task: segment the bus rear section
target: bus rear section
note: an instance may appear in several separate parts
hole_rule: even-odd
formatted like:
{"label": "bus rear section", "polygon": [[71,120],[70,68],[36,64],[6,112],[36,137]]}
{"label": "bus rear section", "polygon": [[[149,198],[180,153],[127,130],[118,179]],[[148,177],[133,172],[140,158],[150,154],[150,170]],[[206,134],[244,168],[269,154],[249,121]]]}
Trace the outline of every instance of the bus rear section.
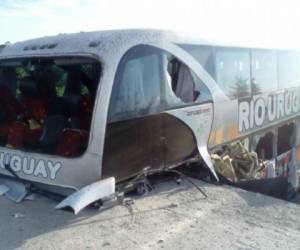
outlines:
{"label": "bus rear section", "polygon": [[242,142],[246,150],[256,152],[258,157],[262,161],[269,161],[273,166],[266,175],[270,177],[285,177],[294,190],[299,189],[300,164],[299,149],[299,137],[300,133],[299,124],[300,102],[300,55],[299,51],[279,49],[232,47],[190,44],[179,45],[192,55],[204,67],[227,97],[226,105],[222,102],[215,101],[215,115],[213,128],[209,143],[213,153],[235,142]]}

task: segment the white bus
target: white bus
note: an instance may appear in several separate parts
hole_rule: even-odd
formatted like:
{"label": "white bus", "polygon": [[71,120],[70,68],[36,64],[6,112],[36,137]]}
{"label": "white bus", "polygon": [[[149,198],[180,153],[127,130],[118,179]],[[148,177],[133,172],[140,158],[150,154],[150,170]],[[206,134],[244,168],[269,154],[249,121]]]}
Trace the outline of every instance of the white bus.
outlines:
{"label": "white bus", "polygon": [[186,38],[174,33],[154,30],[116,30],[62,35],[41,38],[4,46],[0,51],[0,175],[15,177],[25,181],[56,188],[56,192],[67,195],[92,183],[101,182],[111,177],[117,184],[136,175],[145,168],[151,169],[170,168],[196,161],[203,161],[217,181],[218,177],[209,154],[214,148],[239,140],[246,141],[250,151],[256,151],[260,159],[276,161],[277,176],[287,174],[286,166],[291,160],[298,166],[300,158],[299,105],[300,67],[299,52],[290,50],[211,43],[199,40]]}

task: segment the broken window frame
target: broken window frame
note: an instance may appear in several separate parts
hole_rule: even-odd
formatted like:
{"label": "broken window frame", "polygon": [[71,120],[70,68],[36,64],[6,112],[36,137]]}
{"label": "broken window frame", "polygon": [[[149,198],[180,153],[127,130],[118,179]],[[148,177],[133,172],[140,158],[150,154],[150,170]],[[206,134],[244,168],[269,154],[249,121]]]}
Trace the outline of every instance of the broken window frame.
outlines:
{"label": "broken window frame", "polygon": [[[129,49],[122,58],[118,66],[115,76],[112,93],[110,100],[108,116],[108,122],[110,123],[128,120],[156,114],[168,109],[178,108],[210,102],[212,101],[212,95],[207,87],[191,69],[178,58],[170,53],[160,48],[149,45],[138,45]],[[176,94],[172,87],[172,80],[170,72],[170,66],[172,59],[175,59],[180,65],[185,67],[186,72],[190,73],[189,76],[195,82],[195,91],[199,92],[199,94],[192,102],[186,102],[176,95]],[[150,98],[143,98],[150,94],[146,91],[145,84],[146,80],[144,79],[146,74],[144,72],[146,67],[142,62],[143,58],[155,55],[159,59],[156,66],[157,70],[158,87],[155,97],[158,100],[152,103],[146,100]],[[131,90],[126,90],[130,93],[126,96],[122,95],[122,90],[128,88],[123,81],[127,71],[127,65],[131,63],[131,61],[136,68],[133,76],[137,75],[137,70],[139,71],[140,79],[143,79],[143,84],[138,83],[136,78],[132,80],[136,86],[131,87]],[[138,93],[143,93],[144,97],[139,100],[136,97]],[[135,102],[132,102],[133,98],[137,99]],[[128,96],[134,97],[130,99]],[[144,105],[140,105],[141,102]]]}
{"label": "broken window frame", "polygon": [[272,152],[272,157],[269,159],[265,158],[264,160],[270,160],[276,158],[277,146],[277,132],[276,128],[269,128],[255,133],[251,135],[251,144],[250,142],[251,147],[251,151],[253,151],[257,153],[258,155],[258,152],[256,152],[256,149],[261,139],[267,135],[268,133],[272,133],[273,135]]}
{"label": "broken window frame", "polygon": [[[277,127],[277,156],[279,156],[288,152],[292,150],[296,143],[296,130],[297,130],[295,121],[293,119],[292,121],[286,122],[278,126]],[[294,126],[293,130],[289,137],[290,137],[289,140],[290,140],[288,144],[289,144],[286,150],[280,150],[280,153],[279,150],[279,143],[280,145],[279,136],[279,129],[284,127],[287,126],[291,125],[292,123]],[[285,135],[284,137],[286,137]]]}
{"label": "broken window frame", "polygon": [[[94,114],[96,107],[96,101],[98,88],[100,84],[102,76],[102,64],[98,57],[90,55],[86,55],[78,54],[80,55],[73,54],[71,55],[63,55],[41,56],[34,56],[18,58],[9,59],[0,61],[0,66],[7,67],[11,67],[16,71],[19,66],[23,67],[22,61],[34,61],[38,62],[45,61],[51,61],[53,65],[57,65],[61,67],[67,66],[74,66],[95,65],[98,69],[97,79],[92,79],[96,85],[94,89],[94,93],[89,93],[93,96],[92,109],[89,124],[90,122],[89,128],[87,131],[88,133],[87,142],[82,150],[79,155],[73,156],[68,156],[60,155],[54,151],[55,152],[41,152],[41,146],[37,146],[37,149],[21,148],[14,148],[21,151],[26,152],[38,153],[46,156],[48,155],[57,157],[70,158],[79,158],[83,156],[88,150],[92,135],[92,122]],[[56,97],[62,97],[58,93],[56,87],[57,87],[55,82],[55,87]],[[16,88],[16,99],[18,94],[18,90]],[[3,145],[2,148],[8,148]],[[86,86],[82,83],[81,84],[82,86]],[[48,118],[52,115],[47,115]],[[67,85],[67,82],[64,84]]]}
{"label": "broken window frame", "polygon": [[[279,125],[278,127],[277,125],[277,140],[276,144],[277,148],[276,165],[276,174],[277,176],[281,176],[288,177],[288,171],[289,173],[288,167],[291,160],[292,155],[292,151],[296,144],[296,133],[297,129],[296,124],[294,120],[292,120]],[[292,134],[291,132],[290,139],[291,141],[289,147],[287,150],[280,152],[279,152],[278,148],[279,142],[280,144],[278,135],[279,133],[279,128],[290,125],[290,124],[294,124],[294,129]]]}

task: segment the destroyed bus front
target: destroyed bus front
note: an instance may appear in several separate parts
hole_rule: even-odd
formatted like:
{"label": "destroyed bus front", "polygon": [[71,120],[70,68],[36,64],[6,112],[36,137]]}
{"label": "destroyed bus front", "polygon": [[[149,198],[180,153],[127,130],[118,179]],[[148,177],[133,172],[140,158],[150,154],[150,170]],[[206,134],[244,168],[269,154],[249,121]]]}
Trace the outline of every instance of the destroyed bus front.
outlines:
{"label": "destroyed bus front", "polygon": [[64,57],[33,57],[4,60],[0,61],[0,173],[5,176],[9,175],[18,178],[34,182],[73,188],[76,181],[81,179],[85,183],[93,182],[92,178],[100,174],[96,169],[86,167],[83,172],[83,167],[89,165],[93,166],[97,165],[97,158],[89,152],[89,140],[92,136],[91,127],[94,106],[101,73],[101,64],[96,60],[88,57],[74,56]]}

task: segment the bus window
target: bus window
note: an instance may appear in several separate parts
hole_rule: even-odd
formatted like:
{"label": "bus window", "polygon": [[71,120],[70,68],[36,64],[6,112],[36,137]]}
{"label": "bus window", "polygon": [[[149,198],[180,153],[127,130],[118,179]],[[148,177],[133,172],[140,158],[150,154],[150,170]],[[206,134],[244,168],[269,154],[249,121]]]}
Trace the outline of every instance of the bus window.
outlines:
{"label": "bus window", "polygon": [[292,87],[296,87],[298,84],[298,54],[290,51],[278,51],[278,87],[279,89],[283,89]]}
{"label": "bus window", "polygon": [[179,44],[180,47],[185,50],[193,56],[202,66],[214,79],[215,77],[214,66],[213,53],[213,49],[211,46],[199,45],[183,44]]}
{"label": "bus window", "polygon": [[227,48],[221,47],[216,49],[216,75],[217,83],[224,92],[228,96],[232,99],[235,99],[250,96],[250,54],[248,49]]}
{"label": "bus window", "polygon": [[112,121],[128,119],[141,116],[148,114],[155,113],[160,110],[161,99],[160,101],[161,93],[161,79],[159,67],[160,54],[154,48],[146,46],[140,46],[129,51],[122,60],[117,73],[115,83],[113,90],[110,108],[109,120]]}
{"label": "bus window", "polygon": [[166,54],[168,60],[165,61],[168,65],[162,68],[166,69],[167,68],[167,72],[164,73],[168,76],[167,79],[169,79],[169,86],[171,86],[173,92],[180,101],[179,101],[177,106],[184,104],[198,103],[202,103],[211,100],[211,95],[208,88],[206,86],[195,74],[189,67],[173,56]]}
{"label": "bus window", "polygon": [[271,91],[277,90],[277,68],[276,51],[272,50],[255,49],[251,51],[251,86],[252,94],[254,95],[266,92]]}

